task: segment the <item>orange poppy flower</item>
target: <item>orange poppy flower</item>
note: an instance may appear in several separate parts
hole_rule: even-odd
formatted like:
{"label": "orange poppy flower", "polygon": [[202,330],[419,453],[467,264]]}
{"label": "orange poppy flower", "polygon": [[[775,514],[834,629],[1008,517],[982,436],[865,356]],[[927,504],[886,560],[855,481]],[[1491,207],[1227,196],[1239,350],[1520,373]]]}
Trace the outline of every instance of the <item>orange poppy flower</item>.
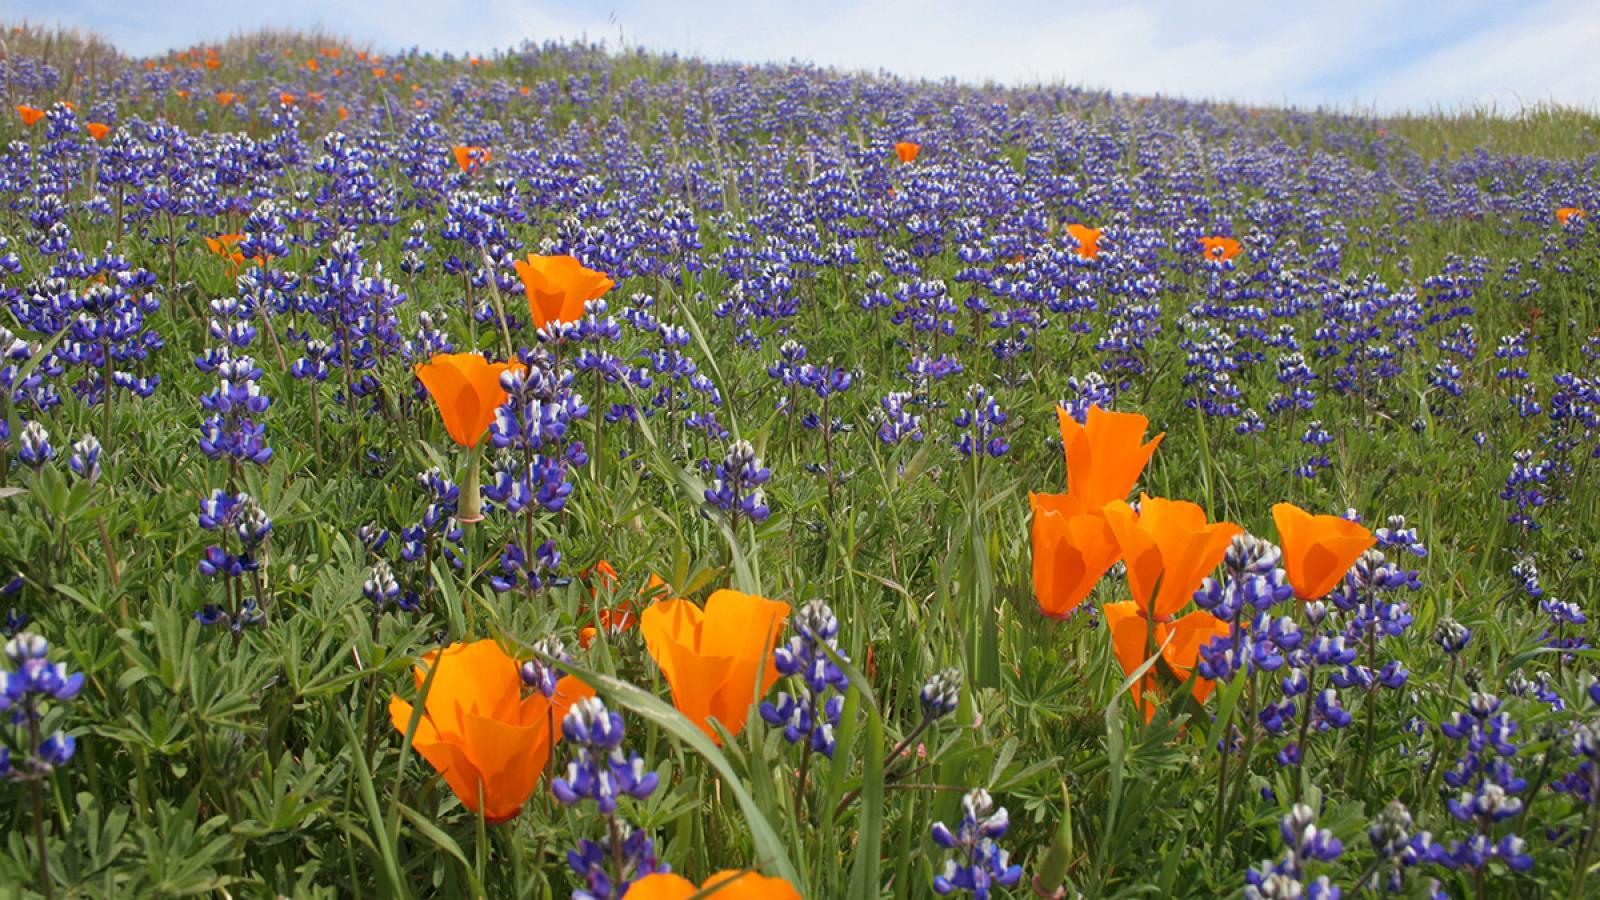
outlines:
{"label": "orange poppy flower", "polygon": [[[1155,621],[1153,636],[1151,630],[1152,623],[1142,612],[1135,601],[1122,601],[1103,605],[1102,612],[1112,637],[1114,652],[1125,675],[1131,676],[1148,658],[1147,654],[1151,646],[1160,647],[1163,663],[1181,683],[1188,680],[1196,664],[1200,648],[1210,642],[1213,637],[1230,635],[1231,631],[1227,623],[1202,610],[1195,610],[1171,623]],[[1132,690],[1136,706],[1144,715],[1147,723],[1155,712],[1156,674],[1152,668]],[[1196,701],[1203,703],[1215,689],[1214,681],[1198,677],[1191,688]]]}
{"label": "orange poppy flower", "polygon": [[305,66],[309,71],[316,72],[319,68],[319,62],[314,58],[306,60]]}
{"label": "orange poppy flower", "polygon": [[102,141],[108,136],[112,129],[109,125],[97,122],[88,122],[85,127],[87,131],[95,141]]}
{"label": "orange poppy flower", "polygon": [[[1200,609],[1175,619],[1209,572],[1220,562],[1234,536],[1243,530],[1227,522],[1207,524],[1204,511],[1196,504],[1141,495],[1139,511],[1120,499],[1104,507],[1105,518],[1116,537],[1126,566],[1129,586],[1134,599],[1105,605],[1102,611],[1112,636],[1114,652],[1124,673],[1131,676],[1149,657],[1150,647],[1160,647],[1164,663],[1180,681],[1189,679],[1201,647],[1214,636],[1230,634],[1227,624]],[[1157,683],[1152,670],[1133,689],[1134,702],[1149,722],[1155,707],[1147,698]],[[1192,695],[1202,703],[1215,686],[1208,680],[1196,679]]]}
{"label": "orange poppy flower", "polygon": [[[205,242],[212,253],[229,260],[232,270],[236,271],[238,267],[244,263],[245,259],[244,255],[233,248],[243,239],[241,234],[222,234],[215,237],[204,237]],[[261,258],[257,257],[255,262],[259,263]]]}
{"label": "orange poppy flower", "polygon": [[347,108],[341,105],[337,110],[338,117],[342,121],[347,120],[349,116],[349,112]]}
{"label": "orange poppy flower", "polygon": [[324,47],[319,49],[319,52],[322,56],[333,59],[340,58],[342,52],[340,48],[336,47]]}
{"label": "orange poppy flower", "polygon": [[1102,234],[1101,229],[1092,228],[1075,223],[1067,226],[1066,231],[1078,244],[1076,252],[1081,258],[1094,259],[1099,253],[1098,242]]}
{"label": "orange poppy flower", "polygon": [[531,90],[530,86],[523,85],[519,89],[519,93],[526,96],[531,94]]}
{"label": "orange poppy flower", "polygon": [[[561,678],[550,701],[536,691],[524,698],[518,663],[490,639],[458,644],[426,654],[413,671],[418,690],[426,682],[430,668],[437,667],[411,744],[441,775],[464,806],[493,823],[512,819],[531,795],[549,759],[553,743],[561,739],[561,722],[571,705],[594,694],[591,688],[571,676]],[[403,734],[407,731],[415,707],[392,694],[388,709],[393,726]]]}
{"label": "orange poppy flower", "polygon": [[1559,223],[1564,226],[1568,224],[1570,220],[1575,219],[1582,220],[1585,216],[1585,211],[1577,207],[1564,207],[1556,210],[1555,215]]}
{"label": "orange poppy flower", "polygon": [[416,365],[414,372],[437,404],[447,430],[454,441],[461,446],[476,447],[493,421],[496,409],[506,401],[507,393],[500,385],[500,375],[507,370],[523,371],[521,363],[491,363],[478,353],[440,353],[433,356],[428,363]]}
{"label": "orange poppy flower", "polygon": [[1238,241],[1230,237],[1213,236],[1200,238],[1205,259],[1212,262],[1223,263],[1231,261],[1242,253],[1242,246]]}
{"label": "orange poppy flower", "polygon": [[240,96],[233,92],[224,90],[216,93],[215,98],[216,102],[224,106],[232,104]]}
{"label": "orange poppy flower", "polygon": [[187,99],[191,96],[191,92],[183,89],[175,90],[175,94],[181,99]]}
{"label": "orange poppy flower", "polygon": [[585,267],[576,258],[569,255],[541,256],[530,254],[526,260],[517,260],[514,266],[524,285],[532,317],[537,328],[543,330],[551,323],[573,323],[582,318],[585,303],[600,297],[616,285],[606,274]]}
{"label": "orange poppy flower", "polygon": [[1035,596],[1042,612],[1053,618],[1062,618],[1079,606],[1120,555],[1118,544],[1104,516],[1099,511],[1074,514],[1059,508],[1066,495],[1030,494],[1032,513],[1032,571]]}
{"label": "orange poppy flower", "polygon": [[1121,499],[1106,504],[1103,512],[1120,548],[1133,598],[1142,612],[1155,622],[1169,621],[1190,600],[1202,581],[1221,561],[1233,537],[1243,532],[1239,526],[1228,522],[1207,523],[1205,511],[1197,504],[1141,495],[1138,511]]}
{"label": "orange poppy flower", "polygon": [[292,105],[297,102],[297,98],[294,94],[286,92],[279,93],[279,100],[282,105]]}
{"label": "orange poppy flower", "polygon": [[909,142],[899,142],[895,144],[895,150],[898,157],[902,163],[911,163],[917,158],[920,152],[920,144]]}
{"label": "orange poppy flower", "polygon": [[[634,601],[629,599],[614,607],[601,609],[596,616],[597,625],[580,628],[578,635],[579,644],[584,649],[589,649],[602,628],[610,635],[619,634],[637,625],[638,616],[634,607]],[[619,577],[609,562],[602,560],[582,574],[585,581],[597,574],[600,584],[591,587],[591,598],[598,599],[601,586],[613,590]],[[665,598],[671,591],[670,586],[659,575],[652,573],[639,594],[648,601]]]}
{"label": "orange poppy flower", "polygon": [[794,887],[781,878],[764,876],[755,872],[739,870],[724,870],[709,877],[699,889],[686,878],[674,873],[660,873],[652,874],[633,882],[623,896],[625,900],[687,900],[703,893],[718,900],[800,900],[800,895]]}
{"label": "orange poppy flower", "polygon": [[483,147],[458,145],[452,148],[452,153],[461,172],[470,172],[491,161],[491,155],[488,149]]}
{"label": "orange poppy flower", "polygon": [[374,77],[381,79],[387,75],[385,68],[378,67],[371,70]]}
{"label": "orange poppy flower", "polygon": [[1073,514],[1098,510],[1110,501],[1125,499],[1164,437],[1164,433],[1143,444],[1149,420],[1141,414],[1110,412],[1091,404],[1082,426],[1064,409],[1057,407],[1057,415],[1067,466],[1067,491],[1061,511]]}
{"label": "orange poppy flower", "polygon": [[323,94],[320,92],[308,92],[306,96],[309,101],[315,104],[320,104],[323,100]]}
{"label": "orange poppy flower", "polygon": [[[724,589],[716,591],[708,598],[704,610],[684,598],[658,601],[643,611],[639,625],[649,653],[656,661],[671,688],[674,706],[711,738],[718,739],[708,722],[714,717],[730,734],[737,735],[743,729],[750,705],[769,690],[780,675],[771,661],[772,652],[781,635],[791,608],[787,603]],[[759,673],[759,691],[753,693]]]}
{"label": "orange poppy flower", "polygon": [[1271,509],[1282,547],[1284,568],[1297,597],[1304,600],[1320,599],[1337,586],[1361,555],[1376,544],[1376,538],[1362,525],[1334,515],[1314,515],[1292,504],[1279,502]]}
{"label": "orange poppy flower", "polygon": [[46,116],[45,112],[37,108],[26,105],[17,105],[15,108],[25,126],[31,127]]}
{"label": "orange poppy flower", "polygon": [[214,70],[220,68],[221,63],[219,59],[213,56],[205,59],[205,64],[208,69]]}

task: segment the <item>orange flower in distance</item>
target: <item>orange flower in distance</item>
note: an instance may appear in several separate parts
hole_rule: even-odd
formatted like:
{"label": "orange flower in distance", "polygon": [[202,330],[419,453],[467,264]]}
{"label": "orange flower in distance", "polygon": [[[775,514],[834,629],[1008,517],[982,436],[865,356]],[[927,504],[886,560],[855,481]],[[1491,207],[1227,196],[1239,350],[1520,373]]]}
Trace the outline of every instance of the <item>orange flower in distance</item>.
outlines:
{"label": "orange flower in distance", "polygon": [[1332,590],[1361,556],[1376,544],[1376,538],[1362,525],[1334,515],[1314,515],[1292,504],[1280,503],[1273,506],[1272,513],[1279,535],[1285,571],[1297,597],[1304,600],[1320,599]]}
{"label": "orange flower in distance", "polygon": [[476,447],[493,421],[496,409],[506,401],[507,393],[500,385],[500,375],[507,370],[523,371],[521,363],[491,363],[478,353],[440,353],[433,356],[428,363],[416,365],[414,372],[435,401],[448,432],[457,444],[467,447]]}
{"label": "orange flower in distance", "polygon": [[911,163],[917,158],[920,152],[920,145],[912,142],[899,142],[895,144],[895,150],[898,157],[902,163]]}
{"label": "orange flower in distance", "polygon": [[[421,690],[431,669],[436,668],[413,739],[412,747],[436,769],[464,805],[490,822],[502,822],[514,817],[532,793],[548,761],[553,743],[561,739],[560,723],[571,706],[595,692],[570,675],[561,679],[551,700],[536,691],[524,698],[518,663],[491,640],[479,640],[428,653],[414,669],[415,685]],[[408,729],[415,707],[393,694],[388,706],[392,724],[402,735]]]}
{"label": "orange flower in distance", "polygon": [[470,172],[489,162],[491,158],[490,152],[483,147],[457,145],[452,148],[452,153],[461,172]]}
{"label": "orange flower in distance", "polygon": [[305,66],[309,71],[316,72],[319,68],[319,62],[314,58],[306,60]]}
{"label": "orange flower in distance", "polygon": [[183,89],[175,90],[175,94],[181,99],[187,99],[191,96],[191,92]]}
{"label": "orange flower in distance", "polygon": [[1056,411],[1067,464],[1067,506],[1063,507],[1064,512],[1078,513],[1098,510],[1109,502],[1126,498],[1164,437],[1164,432],[1146,443],[1142,442],[1150,422],[1141,414],[1110,412],[1091,404],[1082,426],[1065,410],[1058,406]]}
{"label": "orange flower in distance", "polygon": [[[600,609],[596,617],[597,625],[581,628],[578,633],[578,640],[582,649],[589,649],[602,628],[610,635],[616,635],[636,626],[638,619],[633,600],[629,599],[614,607]],[[587,582],[590,576],[598,574],[599,585],[591,587],[591,597],[598,599],[601,585],[612,590],[618,582],[618,575],[606,560],[601,560],[582,575]],[[649,601],[663,599],[671,593],[671,588],[659,575],[652,573],[638,595]]]}
{"label": "orange flower in distance", "polygon": [[233,92],[224,90],[220,91],[215,94],[215,99],[218,104],[225,106],[232,104],[237,99],[239,95]]}
{"label": "orange flower in distance", "polygon": [[1062,509],[1066,496],[1030,493],[1030,504],[1033,512],[1032,533],[1032,571],[1035,596],[1042,613],[1053,618],[1062,618],[1079,606],[1120,555],[1116,539],[1103,515],[1098,512],[1073,513]]}
{"label": "orange flower in distance", "polygon": [[386,70],[380,67],[376,67],[371,70],[374,77],[381,79],[387,76]]}
{"label": "orange flower in distance", "polygon": [[[1214,637],[1231,634],[1228,624],[1203,610],[1196,610],[1170,623],[1158,621],[1152,624],[1133,600],[1103,605],[1102,612],[1112,637],[1114,652],[1126,676],[1130,676],[1146,662],[1150,646],[1161,648],[1162,659],[1171,673],[1181,682],[1187,681],[1195,667],[1200,649]],[[1154,716],[1155,704],[1150,698],[1156,691],[1156,674],[1153,668],[1132,689],[1136,707],[1142,711],[1147,723]],[[1214,690],[1214,681],[1197,677],[1191,693],[1202,704]]]}
{"label": "orange flower in distance", "polygon": [[1242,253],[1242,246],[1238,241],[1230,237],[1211,236],[1200,238],[1204,256],[1207,261],[1218,263],[1225,263],[1231,261]]}
{"label": "orange flower in distance", "polygon": [[1075,223],[1067,226],[1066,231],[1078,244],[1076,252],[1081,258],[1094,259],[1099,253],[1098,242],[1101,236],[1101,229],[1092,228]]}
{"label": "orange flower in distance", "polygon": [[1138,511],[1121,499],[1107,504],[1103,511],[1127,568],[1127,577],[1133,598],[1141,612],[1154,622],[1169,622],[1199,588],[1203,580],[1221,561],[1233,537],[1243,532],[1240,527],[1230,522],[1207,523],[1205,511],[1197,504],[1141,495]]}
{"label": "orange flower in distance", "polygon": [[282,105],[293,105],[297,102],[297,98],[294,94],[286,92],[279,93],[279,100]]}
{"label": "orange flower in distance", "polygon": [[[779,675],[771,660],[773,649],[780,638],[791,607],[786,603],[724,589],[711,594],[703,611],[687,599],[667,599],[646,607],[640,618],[640,628],[650,655],[654,658],[670,686],[674,705],[708,736],[718,739],[708,722],[714,717],[730,734],[737,735],[744,726],[750,705],[769,690]],[[759,693],[752,694],[758,672],[760,676]]]}
{"label": "orange flower in distance", "polygon": [[[206,237],[204,240],[211,252],[229,261],[230,265],[230,271],[236,271],[245,261],[245,256],[233,248],[243,239],[241,234],[222,234],[215,237]],[[263,262],[259,256],[253,260],[259,265]]]}
{"label": "orange flower in distance", "polygon": [[109,135],[112,129],[109,125],[97,122],[90,122],[85,125],[86,130],[96,142],[102,141]]}
{"label": "orange flower in distance", "polygon": [[208,56],[205,61],[205,65],[207,68],[212,70],[219,69],[221,65],[220,59],[215,56]]}
{"label": "orange flower in distance", "polygon": [[347,120],[349,116],[349,112],[346,106],[340,106],[337,110],[337,115],[341,121]]}
{"label": "orange flower in distance", "polygon": [[524,285],[534,323],[541,331],[551,323],[572,323],[582,318],[585,303],[600,297],[616,285],[606,274],[585,267],[571,255],[541,256],[530,254],[526,260],[516,260],[515,268]]}
{"label": "orange flower in distance", "polygon": [[15,108],[25,126],[30,127],[45,117],[45,112],[37,108],[26,105],[17,105]]}
{"label": "orange flower in distance", "polygon": [[624,900],[686,900],[702,894],[719,900],[801,900],[800,893],[782,878],[764,876],[754,872],[738,870],[724,870],[709,877],[700,888],[682,876],[672,873],[651,874],[632,883],[624,895]]}
{"label": "orange flower in distance", "polygon": [[1583,209],[1576,207],[1564,207],[1556,210],[1555,215],[1560,225],[1565,226],[1573,219],[1582,220],[1586,215]]}

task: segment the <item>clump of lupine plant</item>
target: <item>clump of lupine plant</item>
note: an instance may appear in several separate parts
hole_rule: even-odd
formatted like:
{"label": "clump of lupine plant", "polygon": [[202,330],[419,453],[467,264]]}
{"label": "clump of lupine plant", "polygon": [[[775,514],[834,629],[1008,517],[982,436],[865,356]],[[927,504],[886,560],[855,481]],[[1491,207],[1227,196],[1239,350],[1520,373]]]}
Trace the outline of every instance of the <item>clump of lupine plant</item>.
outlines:
{"label": "clump of lupine plant", "polygon": [[572,893],[573,900],[621,900],[634,880],[671,869],[657,860],[651,840],[645,831],[636,828],[619,814],[618,804],[623,796],[642,801],[652,794],[661,782],[657,773],[647,770],[641,756],[621,750],[626,731],[621,715],[608,709],[602,699],[590,697],[575,704],[560,723],[565,740],[577,748],[563,775],[550,782],[556,800],[569,808],[592,804],[601,824],[599,839],[584,838],[567,855],[568,863],[583,885]]}
{"label": "clump of lupine plant", "polygon": [[54,892],[46,836],[47,823],[44,785],[54,771],[69,764],[76,752],[77,738],[60,729],[47,735],[46,720],[60,725],[59,705],[74,700],[84,688],[85,676],[81,673],[69,673],[65,664],[49,661],[49,643],[36,633],[23,632],[10,637],[3,650],[11,668],[0,672],[0,713],[6,714],[10,722],[0,729],[0,780],[27,785],[31,799],[40,891],[48,898]]}
{"label": "clump of lupine plant", "polygon": [[995,889],[1013,887],[1023,876],[1022,866],[1011,862],[1009,852],[998,844],[1011,825],[1005,806],[996,808],[988,792],[980,788],[971,790],[961,799],[962,819],[955,832],[943,823],[935,823],[931,830],[934,842],[949,852],[940,871],[934,878],[932,889],[941,896],[959,892],[969,894],[977,900],[986,900]]}

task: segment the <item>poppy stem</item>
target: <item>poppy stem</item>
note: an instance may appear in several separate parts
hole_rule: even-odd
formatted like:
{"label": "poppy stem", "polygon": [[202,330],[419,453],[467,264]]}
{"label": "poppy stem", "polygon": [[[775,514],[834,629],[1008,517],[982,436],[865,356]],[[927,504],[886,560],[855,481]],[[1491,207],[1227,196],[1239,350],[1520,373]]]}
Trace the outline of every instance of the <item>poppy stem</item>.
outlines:
{"label": "poppy stem", "polygon": [[472,524],[483,521],[481,489],[481,451],[479,447],[473,446],[466,449],[468,456],[467,469],[460,492],[458,521],[463,525]]}

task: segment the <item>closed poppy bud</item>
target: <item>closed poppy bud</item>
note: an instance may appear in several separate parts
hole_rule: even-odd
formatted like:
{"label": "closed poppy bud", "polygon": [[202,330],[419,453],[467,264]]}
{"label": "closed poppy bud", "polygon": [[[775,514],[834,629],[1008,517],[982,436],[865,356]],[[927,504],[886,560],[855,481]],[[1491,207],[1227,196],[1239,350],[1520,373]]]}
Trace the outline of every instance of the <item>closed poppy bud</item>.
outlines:
{"label": "closed poppy bud", "polygon": [[750,705],[769,690],[780,675],[770,659],[791,609],[787,603],[729,590],[718,590],[709,597],[703,610],[686,599],[671,599],[658,602],[643,610],[639,626],[648,651],[669,683],[675,707],[714,740],[719,738],[708,722],[714,717],[730,734],[737,735],[744,726]]}
{"label": "closed poppy bud", "polygon": [[1074,223],[1067,226],[1066,231],[1078,243],[1077,254],[1081,257],[1091,259],[1095,258],[1099,253],[1098,242],[1101,236],[1101,230]]}
{"label": "closed poppy bud", "polygon": [[920,145],[912,142],[899,142],[895,144],[895,150],[898,157],[902,163],[909,163],[914,161],[918,156],[920,152]]}
{"label": "closed poppy bud", "polygon": [[31,127],[39,121],[45,116],[45,112],[37,108],[26,105],[18,105],[15,108],[25,126]]}
{"label": "closed poppy bud", "polygon": [[1144,436],[1149,424],[1145,416],[1132,413],[1109,412],[1091,404],[1082,426],[1064,410],[1057,406],[1057,416],[1067,464],[1067,494],[1072,512],[1096,511],[1109,502],[1126,498],[1164,437],[1164,432],[1145,444]]}
{"label": "closed poppy bud", "polygon": [[86,130],[96,142],[103,141],[107,135],[111,132],[111,127],[107,124],[96,122],[90,122],[85,125]]}
{"label": "closed poppy bud", "polygon": [[1333,515],[1313,515],[1288,502],[1273,505],[1272,513],[1279,535],[1285,571],[1297,597],[1303,600],[1321,599],[1337,585],[1362,554],[1375,545],[1376,539],[1368,529],[1358,523]]}
{"label": "closed poppy bud", "polygon": [[527,259],[515,261],[514,266],[525,288],[531,314],[537,328],[543,330],[551,323],[571,324],[582,319],[585,304],[602,296],[616,284],[604,273],[589,269],[571,255],[544,256],[530,255]]}
{"label": "closed poppy bud", "polygon": [[[537,690],[524,698],[518,664],[491,639],[457,644],[425,655],[413,673],[418,690],[427,682],[429,669],[435,669],[411,746],[436,769],[464,805],[490,822],[502,822],[514,817],[532,793],[549,760],[553,743],[561,739],[561,729],[551,725],[562,721],[571,705],[595,693],[576,678],[563,677],[549,701]],[[389,706],[392,725],[403,734],[409,729],[415,706],[392,695]]]}
{"label": "closed poppy bud", "polygon": [[718,900],[800,900],[800,895],[794,887],[781,878],[764,876],[753,871],[725,870],[710,876],[699,889],[691,881],[675,873],[655,873],[633,882],[623,896],[627,900],[684,900],[702,894],[714,897]]}
{"label": "closed poppy bud", "polygon": [[1120,555],[1117,542],[1103,515],[1097,512],[1073,514],[1061,511],[1062,495],[1031,494],[1033,566],[1032,570],[1035,595],[1042,613],[1053,618],[1062,618],[1078,607]]}
{"label": "closed poppy bud", "polygon": [[517,363],[490,363],[477,353],[442,354],[437,354],[427,363],[416,366],[415,373],[434,400],[449,434],[461,446],[476,447],[493,421],[497,408],[505,402],[508,395],[500,383],[501,373],[513,369],[520,371],[523,367]]}

